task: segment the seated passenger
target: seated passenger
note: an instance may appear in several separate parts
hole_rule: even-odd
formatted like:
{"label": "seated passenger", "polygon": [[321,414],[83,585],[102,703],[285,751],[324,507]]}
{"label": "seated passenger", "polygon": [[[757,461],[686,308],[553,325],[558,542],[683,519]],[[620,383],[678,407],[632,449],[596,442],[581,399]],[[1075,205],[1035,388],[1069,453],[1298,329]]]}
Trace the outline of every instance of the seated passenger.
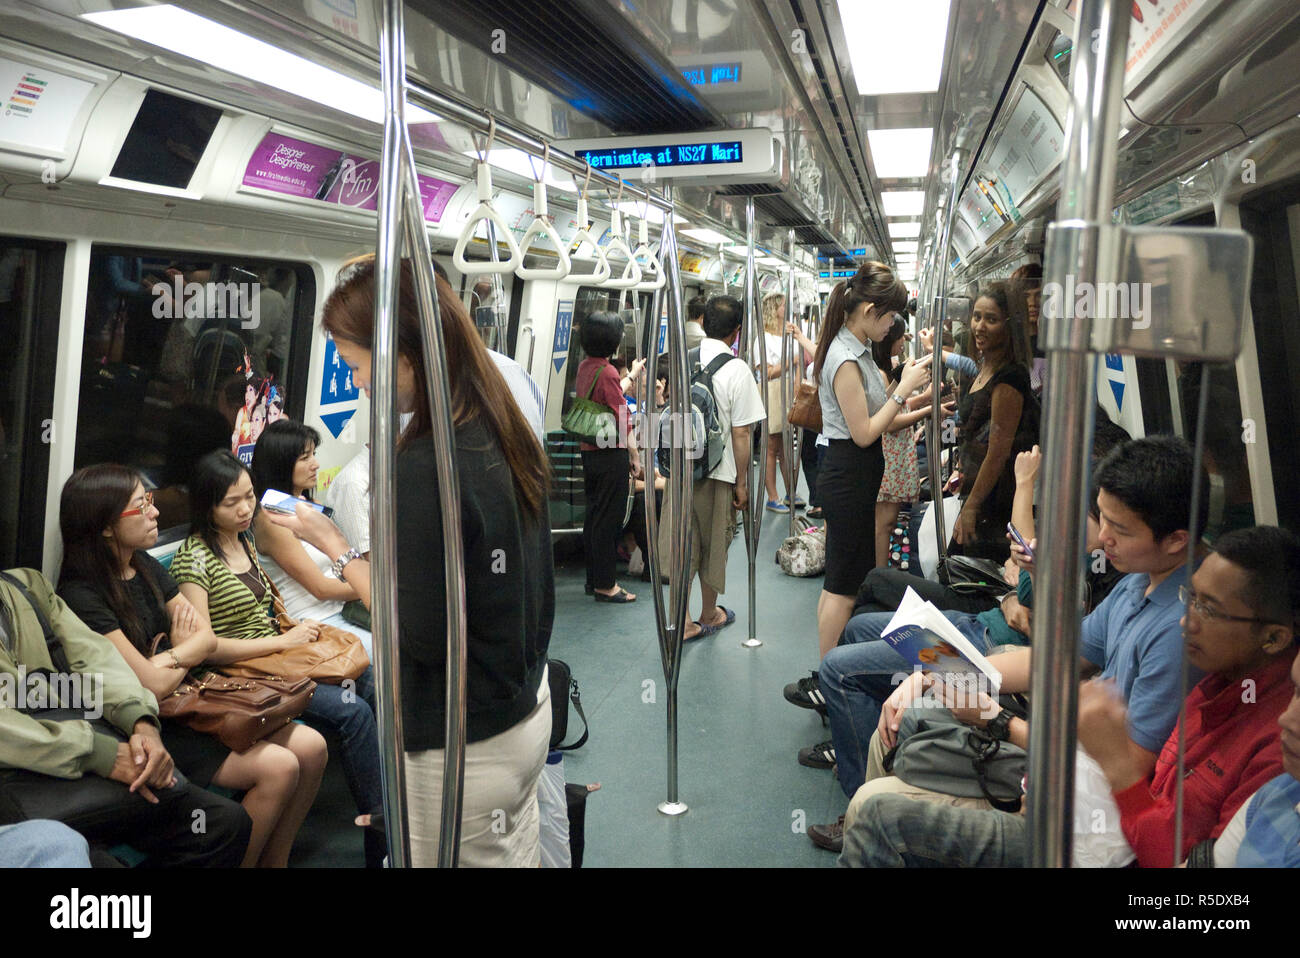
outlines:
{"label": "seated passenger", "polygon": [[[548,751],[551,714],[546,659],[554,613],[554,586],[547,500],[547,463],[539,443],[449,284],[438,281],[449,369],[461,507],[467,629],[466,740],[461,866],[537,866],[540,860],[537,785]],[[402,263],[399,364],[410,373],[398,377],[398,408],[414,416],[398,443],[395,495],[398,513],[396,585],[400,627],[401,698],[412,865],[434,864],[439,843],[445,726],[446,637],[445,563],[437,468],[411,268]],[[370,393],[376,284],[373,258],[367,257],[342,279],[323,306],[322,320],[359,387]],[[295,517],[270,517],[342,563],[341,574],[370,603],[369,563],[348,553],[348,542],[324,516],[301,504]]]}
{"label": "seated passenger", "polygon": [[[1126,575],[1100,605],[1085,617],[1080,643],[1080,657],[1102,669],[1102,678],[1114,678],[1131,706],[1130,744],[1136,759],[1150,769],[1178,714],[1180,588],[1185,584],[1185,559],[1192,485],[1192,451],[1182,439],[1156,435],[1120,445],[1097,468],[1100,541],[1108,562]],[[895,689],[898,679],[912,671],[911,664],[879,637],[890,616],[860,616],[845,633],[858,642],[833,650],[822,663],[821,687],[829,708],[834,756],[842,788],[851,799],[863,783],[871,735],[878,728],[885,747],[892,747],[900,710],[921,690],[917,674]],[[1029,691],[1029,649],[1025,648],[990,657],[990,664],[1003,675],[1002,694]],[[1011,741],[1022,747],[1027,743],[1027,722],[1017,718],[1010,722]],[[981,630],[963,630],[981,652],[990,648]],[[1203,528],[1208,505],[1203,496],[1199,528]]]}
{"label": "seated passenger", "polygon": [[[1079,743],[1103,769],[1118,807],[1124,835],[1142,867],[1167,867],[1184,860],[1195,846],[1222,833],[1246,799],[1281,772],[1284,754],[1274,725],[1285,712],[1295,711],[1291,674],[1296,666],[1296,613],[1300,606],[1300,536],[1272,527],[1256,527],[1224,534],[1193,576],[1182,621],[1188,658],[1196,672],[1209,671],[1185,702],[1182,847],[1174,848],[1179,731],[1174,728],[1157,757],[1140,742],[1143,720],[1130,697],[1127,710],[1112,682],[1091,682],[1082,686],[1079,707]],[[1026,818],[992,810],[952,807],[890,794],[877,794],[850,805],[844,836],[843,866],[1025,866],[1027,859]],[[1171,675],[1176,689],[1180,663],[1174,661],[1161,668],[1163,682]],[[1272,821],[1277,794],[1272,790],[1263,796]],[[1295,825],[1284,815],[1275,819],[1295,832]],[[1093,641],[1085,622],[1084,653]],[[1126,581],[1113,597],[1124,600]]]}
{"label": "seated passenger", "polygon": [[[91,773],[118,782],[140,797],[128,813],[81,832],[88,842],[110,845],[126,842],[149,856],[150,863],[159,867],[235,867],[244,857],[252,824],[241,806],[196,786],[175,773],[174,762],[161,740],[155,697],[143,688],[119,653],[77,618],[38,571],[14,568],[8,572],[22,587],[0,578],[0,672],[11,690],[25,686],[20,674],[56,668],[40,616],[47,619],[73,674],[58,685],[97,688],[103,719],[122,736],[120,740],[86,720],[45,720],[18,707],[0,707],[0,768],[22,769],[61,779],[77,779]],[[206,832],[197,835],[191,827],[198,815],[206,820]]]}
{"label": "seated passenger", "polygon": [[88,843],[79,833],[57,821],[36,819],[12,825],[0,826],[0,869],[17,868],[91,868]]}
{"label": "seated passenger", "polygon": [[[223,449],[200,459],[190,488],[191,533],[175,554],[170,571],[187,600],[209,620],[218,645],[207,661],[224,664],[273,653],[313,640],[320,630],[318,621],[303,621],[282,635],[270,611],[273,599],[270,581],[258,562],[251,527],[259,505],[250,472],[236,457]],[[373,669],[368,668],[354,684],[338,685],[319,683],[302,718],[315,728],[332,730],[342,738],[341,756],[347,781],[359,815],[376,811],[382,803],[380,761],[374,707]],[[366,860],[369,867],[381,867],[386,848],[382,836],[366,831]]]}
{"label": "seated passenger", "polygon": [[[262,567],[280,594],[289,615],[296,620],[313,620],[356,633],[369,653],[371,648],[370,632],[349,623],[342,616],[344,603],[358,598],[355,589],[329,575],[331,560],[308,543],[302,542],[286,530],[267,521],[265,511],[257,510],[253,528]],[[312,501],[317,479],[318,465],[315,455],[320,437],[314,428],[287,419],[281,419],[264,430],[256,445],[251,471],[256,494],[260,499],[270,489]]]}
{"label": "seated passenger", "polygon": [[1211,864],[1215,867],[1300,867],[1300,655],[1292,665],[1291,677],[1294,693],[1290,703],[1278,721],[1281,730],[1280,743],[1284,773],[1271,780],[1245,802],[1213,843],[1211,855],[1196,854],[1204,849],[1204,844],[1197,846],[1189,857],[1189,866]]}
{"label": "seated passenger", "polygon": [[[139,476],[125,465],[103,464],[79,469],[65,484],[59,509],[64,551],[59,595],[85,624],[111,642],[144,686],[160,700],[184,682],[189,670],[207,660],[218,644],[210,627],[196,613],[167,570],[146,551],[157,542],[157,511]],[[234,753],[211,735],[197,732],[185,725],[163,720],[163,739],[178,768],[198,786],[216,785],[245,793],[242,804],[254,823],[243,866],[286,867],[295,836],[315,797],[327,758],[325,742],[313,729],[292,723],[240,753]]]}

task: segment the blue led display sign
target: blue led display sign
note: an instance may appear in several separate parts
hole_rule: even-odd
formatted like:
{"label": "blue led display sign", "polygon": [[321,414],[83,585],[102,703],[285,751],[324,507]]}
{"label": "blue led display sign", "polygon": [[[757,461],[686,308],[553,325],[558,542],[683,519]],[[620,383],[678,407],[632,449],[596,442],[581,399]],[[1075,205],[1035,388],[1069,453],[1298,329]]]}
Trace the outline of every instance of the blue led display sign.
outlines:
{"label": "blue led display sign", "polygon": [[580,149],[574,154],[589,163],[593,169],[633,169],[650,165],[666,167],[697,166],[716,164],[735,164],[743,161],[743,149],[740,141],[715,143],[683,144],[642,149],[634,146],[602,149]]}
{"label": "blue led display sign", "polygon": [[682,73],[684,78],[694,86],[710,86],[722,84],[735,84],[741,81],[741,62],[735,62],[714,64],[695,66],[683,69]]}

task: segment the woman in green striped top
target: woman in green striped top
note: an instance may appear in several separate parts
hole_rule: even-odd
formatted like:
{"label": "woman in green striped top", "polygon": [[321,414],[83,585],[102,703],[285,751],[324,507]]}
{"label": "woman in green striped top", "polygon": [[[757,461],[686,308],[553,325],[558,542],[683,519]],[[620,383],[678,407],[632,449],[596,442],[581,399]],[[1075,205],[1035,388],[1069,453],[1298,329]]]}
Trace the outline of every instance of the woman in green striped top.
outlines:
{"label": "woman in green striped top", "polygon": [[[276,652],[316,639],[320,623],[307,620],[281,635],[273,614],[271,584],[258,564],[251,528],[258,504],[249,468],[224,449],[207,454],[197,463],[190,487],[191,534],[174,556],[170,572],[191,604],[208,618],[217,637],[217,650],[207,661],[221,665]],[[311,726],[336,732],[342,739],[341,759],[358,814],[373,814],[383,803],[375,708],[373,670],[369,667],[356,682],[339,685],[319,684],[303,717]],[[382,836],[372,830],[365,830],[366,862],[373,867],[381,866],[386,846]]]}

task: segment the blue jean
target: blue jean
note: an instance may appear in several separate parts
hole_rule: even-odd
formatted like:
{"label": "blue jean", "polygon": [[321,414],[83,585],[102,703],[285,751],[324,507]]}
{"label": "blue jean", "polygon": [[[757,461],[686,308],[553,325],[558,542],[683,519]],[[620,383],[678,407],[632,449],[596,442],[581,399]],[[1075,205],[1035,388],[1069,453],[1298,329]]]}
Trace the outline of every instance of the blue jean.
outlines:
{"label": "blue jean", "polygon": [[311,727],[336,733],[342,740],[341,757],[347,782],[358,812],[362,814],[373,812],[382,805],[382,786],[376,717],[373,667],[368,667],[355,683],[355,687],[318,683],[310,703],[303,717]]}
{"label": "blue jean", "polygon": [[1019,815],[991,810],[948,806],[895,794],[883,793],[869,799],[854,820],[846,823],[843,835],[843,849],[837,864],[842,867],[1025,867],[1027,859],[1027,831],[1025,818]]}
{"label": "blue jean", "polygon": [[82,835],[62,823],[48,820],[32,820],[12,825],[0,827],[0,868],[91,868],[87,841]]}
{"label": "blue jean", "polygon": [[[871,737],[877,728],[883,703],[897,686],[914,670],[914,665],[880,638],[893,613],[865,613],[853,617],[845,628],[843,644],[831,650],[822,661],[819,674],[821,693],[826,701],[839,782],[850,799],[865,780],[867,755]],[[989,647],[986,630],[974,615],[945,611],[944,616],[983,654]]]}

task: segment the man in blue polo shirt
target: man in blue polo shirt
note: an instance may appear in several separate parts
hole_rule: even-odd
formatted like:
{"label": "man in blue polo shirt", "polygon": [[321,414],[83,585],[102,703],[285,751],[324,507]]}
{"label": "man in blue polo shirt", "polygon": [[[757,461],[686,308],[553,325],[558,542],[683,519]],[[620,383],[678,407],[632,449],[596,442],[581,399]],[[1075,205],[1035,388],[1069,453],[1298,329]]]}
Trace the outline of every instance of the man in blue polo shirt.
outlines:
{"label": "man in blue polo shirt", "polygon": [[[1193,471],[1192,451],[1184,440],[1169,436],[1154,436],[1122,444],[1097,467],[1096,481],[1101,523],[1101,542],[1107,562],[1128,574],[1083,623],[1078,653],[1085,664],[1100,668],[1102,679],[1111,679],[1128,704],[1128,746],[1134,764],[1149,774],[1179,715],[1183,642],[1180,621],[1184,611],[1178,589],[1186,584],[1185,565]],[[953,812],[949,839],[960,840],[960,848],[936,837],[944,847],[930,850],[947,863],[981,865],[1003,864],[1023,858],[1023,828],[1004,814],[936,807],[941,817]],[[852,813],[845,824],[843,865],[881,864],[867,853],[880,847],[882,819],[911,810],[900,796],[879,796],[871,802],[871,821],[856,822]],[[1002,692],[1028,691],[1031,651],[1027,647],[990,658],[1003,677]],[[897,726],[897,712],[906,707],[916,684],[909,680],[885,701],[880,726]],[[1028,729],[1026,721],[1014,717],[1006,726],[1006,737],[1015,744],[1027,745]],[[1204,528],[1209,505],[1202,496],[1197,528]],[[1189,682],[1199,682],[1202,673],[1192,668]]]}

